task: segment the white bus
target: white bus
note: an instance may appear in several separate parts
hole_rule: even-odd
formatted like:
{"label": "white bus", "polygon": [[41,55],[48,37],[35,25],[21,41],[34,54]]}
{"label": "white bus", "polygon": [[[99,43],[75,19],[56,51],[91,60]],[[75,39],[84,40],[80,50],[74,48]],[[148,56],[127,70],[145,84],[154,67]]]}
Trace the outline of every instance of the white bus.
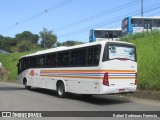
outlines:
{"label": "white bus", "polygon": [[18,83],[19,83],[25,86],[25,88],[30,89],[30,87],[36,87],[45,88],[49,89],[56,90],[59,97],[64,97],[66,93],[72,93],[89,95],[98,94],[107,94],[126,93],[135,92],[137,85],[137,69],[136,54],[136,50],[135,45],[129,43],[117,41],[111,41],[113,42],[105,41],[98,41],[96,42],[88,43],[71,47],[59,47],[41,51],[21,57],[18,63]]}
{"label": "white bus", "polygon": [[128,34],[132,34],[145,31],[160,30],[160,16],[154,17],[139,17],[129,16],[131,17],[126,17],[122,22],[122,34],[124,35]]}

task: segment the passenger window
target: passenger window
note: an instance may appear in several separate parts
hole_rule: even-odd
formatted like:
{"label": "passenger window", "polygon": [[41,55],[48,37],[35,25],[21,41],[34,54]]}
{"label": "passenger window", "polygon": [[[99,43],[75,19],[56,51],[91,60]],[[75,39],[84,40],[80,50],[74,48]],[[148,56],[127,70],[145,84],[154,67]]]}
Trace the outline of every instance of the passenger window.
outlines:
{"label": "passenger window", "polygon": [[87,58],[88,56],[87,61],[88,65],[92,65],[93,63],[93,48],[88,48],[88,54]]}
{"label": "passenger window", "polygon": [[70,65],[70,57],[69,52],[64,52],[62,53],[58,53],[58,66],[66,66]]}
{"label": "passenger window", "polygon": [[30,67],[33,68],[37,66],[37,57],[30,57]]}
{"label": "passenger window", "polygon": [[98,46],[94,47],[88,48],[88,50],[87,63],[89,65],[98,65],[100,56],[100,48],[101,47]]}
{"label": "passenger window", "polygon": [[56,57],[56,54],[48,54],[46,60],[47,58],[47,61],[46,66],[50,67],[52,67],[50,66],[55,67],[57,63]]}
{"label": "passenger window", "polygon": [[45,56],[44,55],[42,56],[38,56],[37,63],[37,67],[44,67],[46,65],[45,62]]}

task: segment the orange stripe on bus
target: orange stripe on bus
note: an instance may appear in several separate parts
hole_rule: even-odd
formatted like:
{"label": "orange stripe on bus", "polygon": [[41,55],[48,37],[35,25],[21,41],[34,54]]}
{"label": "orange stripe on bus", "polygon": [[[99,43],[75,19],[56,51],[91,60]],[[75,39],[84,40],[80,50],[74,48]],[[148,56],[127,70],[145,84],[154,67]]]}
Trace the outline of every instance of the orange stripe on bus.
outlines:
{"label": "orange stripe on bus", "polygon": [[103,77],[93,77],[81,76],[54,76],[44,75],[40,75],[40,76],[53,77],[68,78],[82,78],[95,79],[103,79]]}
{"label": "orange stripe on bus", "polygon": [[129,72],[134,73],[137,71],[133,70],[41,70],[42,74],[44,72],[48,73],[52,73],[52,72],[57,73],[61,72],[59,73],[71,73],[69,72],[76,73],[83,72],[88,73],[89,72],[93,73],[102,72],[112,72],[110,73],[119,72],[127,72],[131,73]]}
{"label": "orange stripe on bus", "polygon": [[[83,78],[94,79],[98,79],[103,80],[103,77],[95,77],[81,76],[52,76],[46,75],[42,75],[40,76],[50,77],[54,77],[67,78]],[[122,79],[135,79],[135,77],[109,77],[109,80],[113,80]]]}

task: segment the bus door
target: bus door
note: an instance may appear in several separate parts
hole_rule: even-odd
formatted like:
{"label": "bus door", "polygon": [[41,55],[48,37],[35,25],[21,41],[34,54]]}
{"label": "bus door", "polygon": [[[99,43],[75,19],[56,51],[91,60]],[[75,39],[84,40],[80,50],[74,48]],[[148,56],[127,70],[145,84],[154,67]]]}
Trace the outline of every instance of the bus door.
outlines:
{"label": "bus door", "polygon": [[151,31],[152,30],[151,21],[152,20],[144,20],[144,31]]}

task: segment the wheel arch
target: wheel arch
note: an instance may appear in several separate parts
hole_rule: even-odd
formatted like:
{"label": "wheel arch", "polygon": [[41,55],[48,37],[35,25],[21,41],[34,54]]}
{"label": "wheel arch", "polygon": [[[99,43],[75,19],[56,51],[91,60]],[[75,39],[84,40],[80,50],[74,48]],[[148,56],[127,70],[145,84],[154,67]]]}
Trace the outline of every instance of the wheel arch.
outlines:
{"label": "wheel arch", "polygon": [[28,80],[25,76],[23,79],[23,85],[25,85],[25,82],[28,82]]}
{"label": "wheel arch", "polygon": [[59,83],[63,83],[65,88],[65,93],[67,91],[66,84],[64,80],[60,79],[58,81],[57,79],[56,86],[56,90],[57,88]]}

